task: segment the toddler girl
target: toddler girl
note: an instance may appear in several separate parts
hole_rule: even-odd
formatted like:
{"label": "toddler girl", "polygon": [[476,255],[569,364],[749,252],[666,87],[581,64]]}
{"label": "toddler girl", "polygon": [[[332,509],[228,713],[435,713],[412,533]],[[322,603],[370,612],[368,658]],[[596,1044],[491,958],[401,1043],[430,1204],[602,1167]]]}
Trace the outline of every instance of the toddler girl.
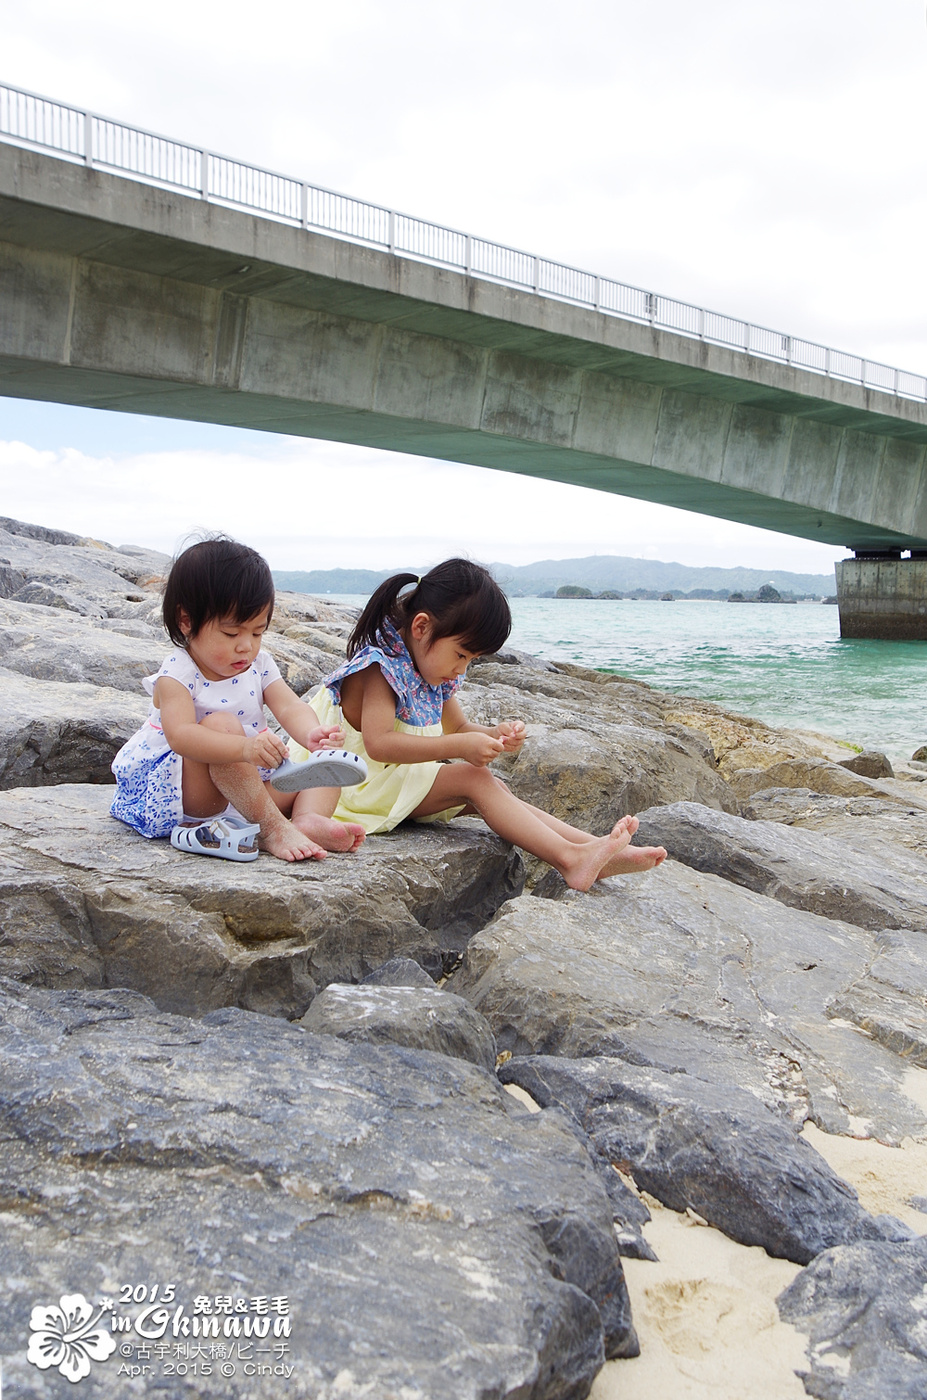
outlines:
{"label": "toddler girl", "polygon": [[[584,890],[605,876],[651,868],[665,859],[665,849],[629,845],[638,825],[636,817],[621,818],[607,836],[593,837],[519,799],[486,765],[504,752],[517,753],[525,740],[525,725],[517,719],[489,727],[468,722],[456,696],[468,664],[477,656],[497,651],[508,637],[512,620],[505,596],[485,569],[465,559],[450,559],[420,578],[405,573],[392,576],[373,593],[348,642],[348,658],[312,699],[324,725],[344,724],[344,746],[367,759],[368,779],[346,790],[317,788],[303,793],[303,820],[308,812],[359,824],[367,834],[388,831],[405,818],[432,819],[477,813],[501,836],[553,865],[572,888]],[[291,746],[291,756],[297,760],[306,753]]]}
{"label": "toddler girl", "polygon": [[117,782],[111,813],[148,838],[169,836],[182,849],[246,859],[256,858],[255,827],[242,832],[243,823],[260,826],[259,845],[282,860],[323,859],[327,851],[353,850],[365,839],[364,827],[349,821],[343,824],[316,812],[305,813],[298,829],[286,818],[305,795],[277,793],[268,781],[287,753],[284,742],[268,729],[264,713],[265,703],[286,732],[310,751],[341,746],[341,730],[336,724],[321,725],[317,715],[288,687],[262,642],[273,612],[274,588],[269,568],[259,553],[222,536],[194,544],[176,558],[165,586],[162,611],[164,625],[175,647],[159,671],[142,682],[153,701],[147,721],[117,754],[112,766]]}

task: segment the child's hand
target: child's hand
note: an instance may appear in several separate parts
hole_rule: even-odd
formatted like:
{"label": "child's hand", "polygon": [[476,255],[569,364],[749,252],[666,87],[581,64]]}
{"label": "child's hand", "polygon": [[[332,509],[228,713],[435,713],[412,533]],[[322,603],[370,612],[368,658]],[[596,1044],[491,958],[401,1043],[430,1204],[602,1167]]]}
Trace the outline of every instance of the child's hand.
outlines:
{"label": "child's hand", "polygon": [[517,753],[523,745],[526,735],[526,727],[523,721],[515,720],[516,721],[503,722],[496,726],[496,735],[502,740],[505,753]]}
{"label": "child's hand", "polygon": [[253,737],[243,739],[243,761],[253,764],[258,767],[275,768],[287,757],[287,748],[281,739],[268,729]]}
{"label": "child's hand", "polygon": [[331,749],[344,748],[344,730],[336,726],[320,726],[309,732],[306,748],[311,752],[323,749]]}
{"label": "child's hand", "polygon": [[501,739],[490,734],[482,732],[465,732],[459,736],[459,756],[475,766],[481,767],[486,766],[503,752],[503,743]]}

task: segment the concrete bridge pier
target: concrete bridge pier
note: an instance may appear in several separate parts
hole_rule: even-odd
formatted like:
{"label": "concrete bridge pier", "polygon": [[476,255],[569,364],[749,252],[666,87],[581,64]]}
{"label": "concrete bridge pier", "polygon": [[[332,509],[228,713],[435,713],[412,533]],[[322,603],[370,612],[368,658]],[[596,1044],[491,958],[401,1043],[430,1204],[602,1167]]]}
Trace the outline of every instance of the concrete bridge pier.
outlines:
{"label": "concrete bridge pier", "polygon": [[927,640],[927,550],[912,549],[909,557],[902,558],[902,550],[857,551],[855,558],[837,562],[835,566],[841,637],[851,638],[897,640]]}

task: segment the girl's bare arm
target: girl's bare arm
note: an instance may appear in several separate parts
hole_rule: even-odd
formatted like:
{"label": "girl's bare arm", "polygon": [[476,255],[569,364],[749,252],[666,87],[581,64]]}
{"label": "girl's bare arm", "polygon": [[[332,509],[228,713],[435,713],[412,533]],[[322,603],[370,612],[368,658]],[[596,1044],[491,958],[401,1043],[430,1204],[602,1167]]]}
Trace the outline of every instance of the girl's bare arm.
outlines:
{"label": "girl's bare arm", "polygon": [[372,665],[358,675],[363,684],[361,707],[361,730],[367,754],[376,761],[387,763],[411,763],[451,759],[463,759],[479,766],[485,766],[503,751],[503,743],[488,732],[476,729],[465,732],[446,732],[440,736],[421,736],[398,732],[394,728],[396,705],[396,696],[377,665]]}
{"label": "girl's bare arm", "polygon": [[245,762],[259,766],[276,767],[286,753],[285,747],[279,739],[269,731],[250,737],[243,735],[225,734],[197,723],[193,699],[185,686],[170,677],[160,677],[155,686],[153,701],[160,712],[161,725],[168,743],[173,751],[184,757],[206,764]]}
{"label": "girl's bare arm", "polygon": [[468,721],[456,696],[452,696],[446,703],[442,715],[442,726],[446,734],[482,733],[502,741],[504,751],[510,753],[519,751],[525,739],[525,724],[520,720],[506,721],[494,726],[485,726]]}
{"label": "girl's bare arm", "polygon": [[286,733],[298,743],[311,752],[321,748],[339,748],[344,742],[344,733],[339,727],[322,727],[316,712],[299,698],[284,680],[278,679],[264,690],[264,699],[268,707]]}

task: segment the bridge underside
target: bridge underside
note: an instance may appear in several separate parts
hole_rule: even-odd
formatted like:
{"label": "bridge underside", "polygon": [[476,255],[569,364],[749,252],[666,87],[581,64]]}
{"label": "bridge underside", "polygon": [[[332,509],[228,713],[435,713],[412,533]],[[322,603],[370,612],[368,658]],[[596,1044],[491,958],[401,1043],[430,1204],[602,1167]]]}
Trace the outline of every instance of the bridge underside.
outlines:
{"label": "bridge underside", "polygon": [[0,146],[0,394],[342,441],[564,481],[881,555],[927,548],[927,406],[604,315],[194,200],[47,157]]}
{"label": "bridge underside", "polygon": [[[856,548],[878,551],[919,547],[920,541],[884,526],[862,526],[855,518],[782,497],[777,499],[726,480],[709,481],[691,474],[600,453],[530,441],[501,433],[402,419],[375,411],[324,404],[293,404],[268,394],[212,387],[153,386],[149,380],[64,366],[53,369],[0,355],[0,396],[22,397],[90,407],[219,424],[341,442],[459,462],[563,482],[655,502],[837,545],[853,538]],[[681,435],[698,434],[698,403],[679,422]],[[780,475],[784,492],[790,475],[800,470],[793,459],[790,466],[783,462]],[[882,464],[886,490],[892,469]]]}

